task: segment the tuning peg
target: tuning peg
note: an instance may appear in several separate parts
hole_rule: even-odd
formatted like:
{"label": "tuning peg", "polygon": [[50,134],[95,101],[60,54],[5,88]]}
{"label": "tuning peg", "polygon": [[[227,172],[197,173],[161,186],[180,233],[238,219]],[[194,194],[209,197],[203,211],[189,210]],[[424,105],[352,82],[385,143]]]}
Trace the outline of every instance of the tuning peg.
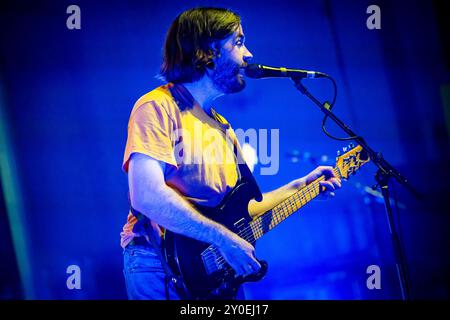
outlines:
{"label": "tuning peg", "polygon": [[347,147],[344,147],[342,148],[344,153],[347,152]]}
{"label": "tuning peg", "polygon": [[354,145],[353,143],[350,143],[348,147],[349,149],[353,149]]}
{"label": "tuning peg", "polygon": [[337,150],[337,156],[339,157],[341,154],[340,150]]}

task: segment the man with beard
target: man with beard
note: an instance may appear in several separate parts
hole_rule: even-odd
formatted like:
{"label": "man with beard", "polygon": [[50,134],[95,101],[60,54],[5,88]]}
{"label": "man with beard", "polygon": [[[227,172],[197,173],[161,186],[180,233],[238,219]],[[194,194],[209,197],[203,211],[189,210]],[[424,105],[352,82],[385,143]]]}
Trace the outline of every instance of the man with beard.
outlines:
{"label": "man with beard", "polygon": [[[124,249],[124,273],[129,299],[178,299],[179,295],[168,279],[167,270],[159,258],[158,247],[161,243],[163,228],[216,246],[224,258],[236,272],[237,276],[253,274],[261,267],[255,256],[255,249],[251,244],[220,224],[204,216],[193,207],[192,203],[215,207],[236,184],[240,175],[233,146],[236,142],[236,138],[228,122],[211,107],[213,103],[219,96],[239,92],[245,88],[243,71],[252,55],[244,44],[245,38],[239,15],[231,11],[218,8],[195,8],[184,12],[177,17],[170,27],[166,36],[161,76],[167,83],[142,96],[134,105],[128,125],[128,136],[122,168],[128,175],[131,207],[135,210],[130,211],[121,235],[121,245]],[[328,178],[320,183],[326,190],[325,194],[333,196],[333,191],[340,187],[340,182],[333,174],[331,167],[319,167],[309,174],[275,190],[264,194],[262,202],[250,201],[249,213],[254,218],[270,209],[302,187],[323,175]],[[221,155],[214,157],[208,151],[211,147]]]}

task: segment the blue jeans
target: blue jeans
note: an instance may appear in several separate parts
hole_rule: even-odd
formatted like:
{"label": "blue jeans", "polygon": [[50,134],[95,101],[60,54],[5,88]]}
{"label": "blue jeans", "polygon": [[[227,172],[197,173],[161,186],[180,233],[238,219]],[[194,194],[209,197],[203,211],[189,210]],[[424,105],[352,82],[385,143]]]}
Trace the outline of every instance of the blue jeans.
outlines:
{"label": "blue jeans", "polygon": [[[130,244],[123,250],[124,262],[124,274],[128,297],[131,300],[167,300],[165,280],[166,275],[156,251],[153,247]],[[175,289],[172,282],[169,281],[168,286],[169,300],[181,300]],[[245,294],[242,285],[237,292],[236,300],[245,300]]]}
{"label": "blue jeans", "polygon": [[[166,275],[163,268],[160,260],[154,248],[140,245],[134,245],[130,244],[123,250],[124,262],[124,274],[128,297],[131,300],[167,300],[166,292],[165,279]],[[169,300],[178,300],[180,299],[173,286],[172,282],[169,282],[168,287]]]}

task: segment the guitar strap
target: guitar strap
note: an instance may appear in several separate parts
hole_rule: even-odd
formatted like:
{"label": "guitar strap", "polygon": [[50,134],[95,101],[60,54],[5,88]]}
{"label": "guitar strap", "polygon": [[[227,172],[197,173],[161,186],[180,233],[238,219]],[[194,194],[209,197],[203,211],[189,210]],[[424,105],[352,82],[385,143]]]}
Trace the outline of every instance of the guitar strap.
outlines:
{"label": "guitar strap", "polygon": [[250,184],[251,184],[255,193],[254,196],[256,201],[260,202],[263,198],[262,194],[257,183],[244,158],[242,152],[236,138],[236,141],[234,141],[234,151],[236,158],[238,166],[238,170],[240,174],[240,179],[241,181],[245,181]]}

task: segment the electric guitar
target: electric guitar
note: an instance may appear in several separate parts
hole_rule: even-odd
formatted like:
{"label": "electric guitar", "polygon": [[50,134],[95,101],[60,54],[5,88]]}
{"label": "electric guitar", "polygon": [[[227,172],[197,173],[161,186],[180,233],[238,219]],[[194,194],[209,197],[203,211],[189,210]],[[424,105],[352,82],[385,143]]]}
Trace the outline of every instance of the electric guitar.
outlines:
{"label": "electric guitar", "polygon": [[[164,257],[173,272],[182,283],[178,283],[178,288],[184,291],[182,296],[192,300],[213,299],[233,299],[238,289],[244,282],[257,281],[261,280],[267,272],[268,264],[260,259],[261,268],[257,273],[247,276],[236,277],[233,269],[224,259],[216,246],[165,230],[164,239]],[[295,193],[267,212],[252,220],[248,212],[248,202],[255,198],[257,194],[254,184],[241,180],[224,198],[218,206],[214,207],[195,206],[201,213],[211,219],[223,225],[253,245],[260,238],[321,193],[324,189],[318,182],[326,178],[322,176],[306,186],[301,188]],[[333,170],[334,174],[341,179],[347,179],[353,174],[364,164],[370,160],[366,152],[359,146],[354,147],[350,146],[343,149],[343,154],[336,159],[336,165]]]}

